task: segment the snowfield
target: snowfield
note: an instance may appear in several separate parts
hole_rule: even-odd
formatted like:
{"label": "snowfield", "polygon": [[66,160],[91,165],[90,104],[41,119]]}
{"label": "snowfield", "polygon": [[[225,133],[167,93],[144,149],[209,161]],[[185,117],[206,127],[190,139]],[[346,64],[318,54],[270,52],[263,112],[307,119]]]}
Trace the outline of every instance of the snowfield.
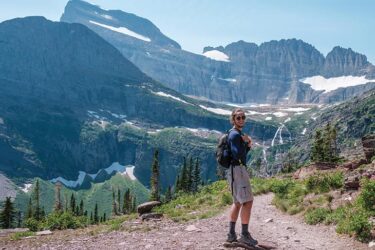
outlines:
{"label": "snowfield", "polygon": [[338,88],[354,86],[365,84],[371,82],[375,82],[375,79],[369,80],[371,79],[366,79],[365,76],[344,76],[328,78],[318,75],[319,76],[314,76],[301,79],[299,80],[302,82],[308,84],[315,90],[322,90],[325,92],[329,92],[338,89]]}
{"label": "snowfield", "polygon": [[113,31],[127,35],[135,38],[141,40],[148,42],[151,42],[151,39],[145,36],[139,34],[124,27],[115,27],[103,24],[90,20],[89,22],[96,25]]}
{"label": "snowfield", "polygon": [[213,60],[219,61],[230,62],[229,57],[229,56],[222,52],[217,50],[212,50],[204,53],[202,55]]}

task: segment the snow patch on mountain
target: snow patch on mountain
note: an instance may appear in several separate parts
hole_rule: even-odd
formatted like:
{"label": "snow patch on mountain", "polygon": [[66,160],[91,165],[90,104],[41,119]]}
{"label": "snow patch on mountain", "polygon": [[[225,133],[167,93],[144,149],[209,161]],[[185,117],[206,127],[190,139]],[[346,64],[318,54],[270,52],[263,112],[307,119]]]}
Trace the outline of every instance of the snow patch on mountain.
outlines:
{"label": "snow patch on mountain", "polygon": [[367,80],[365,76],[344,76],[328,78],[323,77],[323,76],[318,75],[316,76],[309,77],[305,78],[299,80],[302,82],[308,84],[315,90],[322,90],[325,92],[329,92],[337,89],[340,88],[353,86],[360,85],[372,82],[375,82],[375,79],[368,79]]}
{"label": "snow patch on mountain", "polygon": [[111,20],[113,20],[113,17],[109,15],[103,14],[104,15],[100,15],[106,19]]}
{"label": "snow patch on mountain", "polygon": [[[79,171],[79,174],[77,180],[66,180],[65,178],[61,177],[54,178],[50,180],[53,183],[60,182],[64,185],[71,188],[76,188],[82,185],[83,181],[87,175],[88,176],[91,177],[92,180],[94,180],[101,170],[100,169],[97,173],[93,174],[89,174],[83,171]],[[108,174],[110,174],[114,172],[118,172],[122,174],[123,175],[127,174],[131,180],[136,180],[136,178],[134,175],[134,168],[135,166],[130,165],[124,166],[118,163],[119,162],[114,162],[108,167],[104,169],[107,173]],[[26,185],[24,186],[28,185],[30,184],[24,184]]]}
{"label": "snow patch on mountain", "polygon": [[155,92],[151,91],[153,94],[169,98],[171,98],[180,102],[182,102],[186,104],[192,105],[192,104],[185,101],[179,98],[169,94],[159,91],[160,92]]}
{"label": "snow patch on mountain", "polygon": [[236,79],[232,78],[219,78],[217,79],[229,82],[235,83],[238,81]]}
{"label": "snow patch on mountain", "polygon": [[141,40],[148,42],[151,42],[151,39],[145,36],[139,34],[135,32],[124,27],[115,27],[103,24],[90,20],[89,21],[89,22],[96,25],[113,31],[127,35],[135,38]]}
{"label": "snow patch on mountain", "polygon": [[219,61],[230,62],[229,57],[229,56],[222,52],[217,50],[209,50],[211,51],[207,51],[204,53],[202,55],[213,60]]}
{"label": "snow patch on mountain", "polygon": [[219,108],[214,108],[208,107],[201,105],[199,105],[200,107],[209,111],[213,113],[219,114],[222,115],[229,115],[233,112],[231,111]]}
{"label": "snow patch on mountain", "polygon": [[24,192],[27,193],[31,190],[32,184],[26,184],[28,183],[24,184],[24,187],[20,189]]}

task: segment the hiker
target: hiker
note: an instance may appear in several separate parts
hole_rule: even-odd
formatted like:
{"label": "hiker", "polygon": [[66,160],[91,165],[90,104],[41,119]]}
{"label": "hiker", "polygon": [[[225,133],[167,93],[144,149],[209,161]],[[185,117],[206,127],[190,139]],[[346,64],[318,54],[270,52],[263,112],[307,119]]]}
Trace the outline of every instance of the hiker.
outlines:
{"label": "hiker", "polygon": [[241,235],[238,242],[253,246],[259,243],[250,235],[248,228],[253,201],[253,196],[250,184],[250,178],[246,168],[246,156],[251,147],[251,137],[241,132],[244,126],[246,118],[245,113],[242,109],[237,108],[232,111],[230,118],[230,121],[233,127],[229,132],[228,139],[228,143],[231,154],[231,161],[229,170],[227,172],[227,176],[233,198],[233,202],[229,216],[230,228],[228,235],[227,242],[233,242],[237,241],[237,237],[235,230],[235,225],[240,212],[242,227]]}

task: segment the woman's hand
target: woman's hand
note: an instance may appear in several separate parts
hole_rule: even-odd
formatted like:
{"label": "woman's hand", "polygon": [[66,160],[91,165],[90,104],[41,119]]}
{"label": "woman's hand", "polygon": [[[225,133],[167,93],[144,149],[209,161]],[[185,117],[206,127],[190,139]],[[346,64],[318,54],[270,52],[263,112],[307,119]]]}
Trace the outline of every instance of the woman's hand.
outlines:
{"label": "woman's hand", "polygon": [[251,143],[252,143],[251,137],[246,134],[245,133],[242,137],[243,140],[247,143],[248,147],[251,147]]}

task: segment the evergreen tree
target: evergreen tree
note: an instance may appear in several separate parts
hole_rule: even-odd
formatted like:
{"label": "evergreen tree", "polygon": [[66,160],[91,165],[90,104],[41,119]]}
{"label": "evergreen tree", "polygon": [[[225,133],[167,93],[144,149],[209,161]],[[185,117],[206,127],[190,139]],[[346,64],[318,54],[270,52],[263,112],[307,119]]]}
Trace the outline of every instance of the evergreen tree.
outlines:
{"label": "evergreen tree", "polygon": [[323,160],[323,141],[322,134],[320,129],[317,129],[315,132],[313,146],[312,145],[311,156],[311,160],[314,162],[319,162]]}
{"label": "evergreen tree", "polygon": [[37,179],[34,191],[34,197],[35,205],[34,218],[38,221],[40,221],[42,218],[41,214],[40,199],[40,190],[39,179]]}
{"label": "evergreen tree", "polygon": [[153,201],[158,201],[160,200],[159,189],[159,167],[158,154],[159,154],[158,150],[155,150],[152,166],[151,173],[151,191],[150,200]]}
{"label": "evergreen tree", "polygon": [[41,220],[45,218],[46,215],[44,205],[41,209],[40,216]]}
{"label": "evergreen tree", "polygon": [[136,212],[137,208],[137,205],[136,196],[133,196],[132,201],[131,212]]}
{"label": "evergreen tree", "polygon": [[22,213],[23,212],[19,211],[17,213],[17,228],[21,228],[22,222]]}
{"label": "evergreen tree", "polygon": [[165,202],[168,202],[172,200],[172,195],[171,186],[169,185],[166,191],[165,196]]}
{"label": "evergreen tree", "polygon": [[114,189],[112,189],[113,193],[112,191],[112,201],[113,199],[112,207],[112,213],[113,215],[117,215],[118,214],[117,210],[117,206],[116,201],[115,193]]}
{"label": "evergreen tree", "polygon": [[188,181],[188,172],[186,159],[184,156],[183,161],[183,165],[181,171],[179,175],[180,175],[179,186],[180,186],[179,191],[183,191],[185,192],[187,191]]}
{"label": "evergreen tree", "polygon": [[90,223],[93,224],[94,222],[93,216],[93,212],[91,210],[90,217]]}
{"label": "evergreen tree", "polygon": [[104,211],[103,218],[104,223],[106,220],[106,213]]}
{"label": "evergreen tree", "polygon": [[121,202],[120,197],[121,193],[119,188],[118,190],[117,201],[118,213],[121,214],[121,206],[120,205],[121,203],[120,200]]}
{"label": "evergreen tree", "polygon": [[75,198],[73,192],[71,195],[70,202],[70,211],[73,213],[71,214],[75,214],[75,212],[76,205]]}
{"label": "evergreen tree", "polygon": [[127,189],[124,194],[123,209],[123,213],[126,214],[130,213],[131,211],[131,204],[132,206],[131,201],[132,203],[131,198],[130,191],[131,190]]}
{"label": "evergreen tree", "polygon": [[192,157],[190,157],[189,162],[187,165],[187,179],[186,183],[187,181],[186,190],[188,192],[192,192],[193,190],[193,169],[194,171],[193,161]]}
{"label": "evergreen tree", "polygon": [[16,214],[13,203],[12,204],[11,197],[6,197],[4,207],[0,214],[0,223],[1,227],[6,229],[14,227],[13,226],[13,225]]}
{"label": "evergreen tree", "polygon": [[79,207],[79,216],[81,216],[85,213],[83,212],[84,210],[84,206],[83,199],[81,199]]}
{"label": "evergreen tree", "polygon": [[94,212],[94,223],[96,223],[96,225],[99,221],[98,212],[98,205],[96,202]]}
{"label": "evergreen tree", "polygon": [[30,196],[28,205],[27,210],[26,219],[32,218],[33,216],[32,200]]}
{"label": "evergreen tree", "polygon": [[181,175],[177,174],[175,182],[175,193],[178,193],[181,189],[180,180],[180,176]]}
{"label": "evergreen tree", "polygon": [[196,157],[195,167],[193,173],[193,192],[197,192],[198,191],[198,187],[200,183],[201,179],[201,172],[199,163],[199,159],[197,158]]}
{"label": "evergreen tree", "polygon": [[55,187],[55,202],[54,211],[59,212],[63,211],[62,210],[61,193],[61,184],[60,182],[56,182]]}

